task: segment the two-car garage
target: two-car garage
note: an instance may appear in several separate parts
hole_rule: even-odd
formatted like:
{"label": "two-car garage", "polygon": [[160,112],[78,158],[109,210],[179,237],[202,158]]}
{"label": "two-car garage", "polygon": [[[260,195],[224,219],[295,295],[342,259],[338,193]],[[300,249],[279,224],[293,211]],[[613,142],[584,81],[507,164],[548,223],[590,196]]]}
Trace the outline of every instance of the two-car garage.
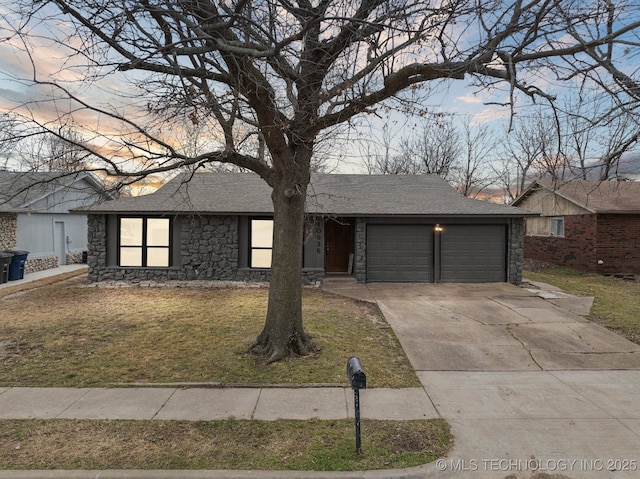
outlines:
{"label": "two-car garage", "polygon": [[433,224],[367,224],[367,232],[366,269],[368,282],[504,282],[507,277],[507,229],[505,224],[443,224],[438,228]]}

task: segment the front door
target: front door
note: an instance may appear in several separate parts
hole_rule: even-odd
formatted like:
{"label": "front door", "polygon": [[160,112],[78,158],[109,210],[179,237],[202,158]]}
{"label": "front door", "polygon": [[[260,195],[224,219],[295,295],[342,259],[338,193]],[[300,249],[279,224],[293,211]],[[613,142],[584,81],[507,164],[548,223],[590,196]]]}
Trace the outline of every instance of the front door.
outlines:
{"label": "front door", "polygon": [[325,223],[325,246],[326,250],[325,265],[326,272],[337,273],[344,273],[348,272],[349,266],[349,261],[351,250],[351,229],[349,224],[340,223],[330,220]]}
{"label": "front door", "polygon": [[65,224],[64,222],[56,221],[54,223],[54,248],[58,261],[58,266],[66,265],[66,245]]}

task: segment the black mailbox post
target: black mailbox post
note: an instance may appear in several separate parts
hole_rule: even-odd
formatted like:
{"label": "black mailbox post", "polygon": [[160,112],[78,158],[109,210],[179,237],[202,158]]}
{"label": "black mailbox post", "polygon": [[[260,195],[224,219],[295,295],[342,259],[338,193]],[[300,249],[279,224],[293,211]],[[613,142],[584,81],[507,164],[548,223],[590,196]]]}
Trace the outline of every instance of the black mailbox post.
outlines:
{"label": "black mailbox post", "polygon": [[351,386],[354,391],[355,426],[356,442],[356,453],[361,454],[360,413],[359,390],[366,388],[366,375],[363,370],[361,365],[359,359],[355,357],[350,357],[347,362],[347,376]]}
{"label": "black mailbox post", "polygon": [[366,389],[366,376],[363,370],[359,360],[357,357],[350,357],[347,362],[347,373],[350,383],[351,387],[355,390],[362,389]]}

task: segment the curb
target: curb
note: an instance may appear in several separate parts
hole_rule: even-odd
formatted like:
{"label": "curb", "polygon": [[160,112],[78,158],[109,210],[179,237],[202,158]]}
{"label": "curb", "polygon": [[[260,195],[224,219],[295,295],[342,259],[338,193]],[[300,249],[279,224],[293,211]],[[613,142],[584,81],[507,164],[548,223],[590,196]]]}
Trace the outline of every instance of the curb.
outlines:
{"label": "curb", "polygon": [[376,470],[366,471],[273,471],[251,470],[100,470],[0,470],[0,479],[424,479],[441,477],[441,471],[437,468],[436,461],[424,465],[403,469]]}

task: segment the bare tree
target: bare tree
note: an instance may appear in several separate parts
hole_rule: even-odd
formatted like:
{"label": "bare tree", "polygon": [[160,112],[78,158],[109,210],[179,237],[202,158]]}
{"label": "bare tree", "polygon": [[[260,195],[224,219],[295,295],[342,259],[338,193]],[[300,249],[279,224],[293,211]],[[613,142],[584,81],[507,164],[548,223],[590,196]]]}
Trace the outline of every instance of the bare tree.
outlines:
{"label": "bare tree", "polygon": [[[633,2],[610,3],[604,10],[601,1],[519,0],[512,1],[440,0],[119,0],[2,0],[1,40],[25,54],[24,64],[33,66],[30,81],[38,93],[47,87],[47,99],[13,107],[29,121],[30,134],[58,132],[64,121],[84,115],[85,120],[72,123],[101,162],[92,167],[116,176],[135,178],[189,166],[193,168],[213,162],[229,163],[255,172],[271,186],[274,211],[273,255],[267,319],[253,349],[273,362],[290,354],[308,354],[315,348],[303,328],[301,306],[302,238],[305,202],[315,144],[320,135],[371,111],[384,103],[425,100],[430,82],[470,80],[481,87],[506,86],[509,106],[519,95],[554,102],[553,84],[539,81],[544,74],[558,80],[585,78],[594,83],[596,73],[614,78],[619,88],[609,93],[631,92],[633,80],[619,74],[618,60],[626,61],[626,50],[638,51],[634,36],[640,25],[637,5]],[[167,131],[177,126],[175,120],[191,113],[214,120],[223,136],[220,146],[191,157],[177,150]],[[54,72],[41,70],[35,50],[51,43],[67,55]],[[270,163],[237,143],[238,132],[260,132]],[[89,87],[107,89],[115,79],[129,82],[108,93],[126,96],[103,105],[87,94]]]}
{"label": "bare tree", "polygon": [[8,114],[2,114],[0,117],[0,169],[9,169],[9,160],[13,150],[17,141],[15,129],[16,129],[16,123],[14,118]]}
{"label": "bare tree", "polygon": [[[576,179],[602,181],[623,176],[634,172],[619,168],[621,158],[638,144],[640,137],[638,118],[627,111],[621,111],[603,95],[591,96],[584,93],[567,100],[554,111],[545,113],[537,109],[529,116],[521,115],[512,122],[512,129],[504,134],[504,157],[499,176],[505,192],[509,192],[509,198],[513,199],[521,193],[527,184],[536,179],[561,180],[568,181]],[[506,173],[504,169],[511,169],[511,174]],[[513,177],[518,178],[514,184]]]}
{"label": "bare tree", "polygon": [[362,149],[362,154],[368,174],[390,175],[411,174],[420,174],[420,166],[412,155],[401,155],[397,150],[398,146],[394,144],[394,137],[397,132],[393,131],[385,124],[382,128],[382,135],[377,139],[372,131],[370,136],[366,141]]}
{"label": "bare tree", "polygon": [[493,184],[495,180],[488,165],[489,159],[493,157],[497,142],[491,129],[487,126],[471,127],[470,121],[467,117],[462,124],[462,131],[463,147],[459,159],[453,167],[451,178],[451,183],[466,197],[480,197],[486,188]]}
{"label": "bare tree", "polygon": [[87,149],[82,146],[82,140],[75,131],[71,130],[67,132],[63,132],[58,136],[50,136],[47,140],[45,157],[41,159],[43,166],[50,171],[66,172],[81,171],[87,169],[87,164],[90,159]]}
{"label": "bare tree", "polygon": [[435,174],[447,180],[455,163],[458,159],[462,151],[459,133],[450,115],[438,113],[429,115],[422,119],[411,134],[404,136],[400,143],[400,156],[406,164],[415,163],[415,173],[430,174]]}
{"label": "bare tree", "polygon": [[464,195],[476,197],[493,181],[488,174],[487,162],[495,145],[490,130],[486,127],[472,128],[468,117],[459,121],[452,115],[438,114],[423,116],[414,124],[415,128],[403,128],[412,132],[401,137],[397,144],[394,143],[394,134],[385,126],[379,142],[367,142],[367,149],[363,153],[368,174],[436,174],[447,180]]}
{"label": "bare tree", "polygon": [[627,114],[617,115],[606,123],[604,130],[600,135],[600,140],[601,154],[598,156],[597,161],[593,167],[599,168],[599,180],[602,181],[615,178],[622,178],[630,174],[638,174],[640,172],[637,168],[630,170],[623,169],[621,164],[624,155],[632,151],[638,144],[640,140],[640,125],[637,118]]}
{"label": "bare tree", "polygon": [[526,185],[533,179],[537,179],[550,173],[553,176],[557,166],[554,161],[555,157],[553,153],[559,151],[554,147],[557,137],[554,123],[548,116],[537,110],[529,117],[518,116],[510,126],[508,131],[504,131],[504,139],[501,165],[495,171],[504,192],[505,199],[509,202],[518,197],[524,190]]}

